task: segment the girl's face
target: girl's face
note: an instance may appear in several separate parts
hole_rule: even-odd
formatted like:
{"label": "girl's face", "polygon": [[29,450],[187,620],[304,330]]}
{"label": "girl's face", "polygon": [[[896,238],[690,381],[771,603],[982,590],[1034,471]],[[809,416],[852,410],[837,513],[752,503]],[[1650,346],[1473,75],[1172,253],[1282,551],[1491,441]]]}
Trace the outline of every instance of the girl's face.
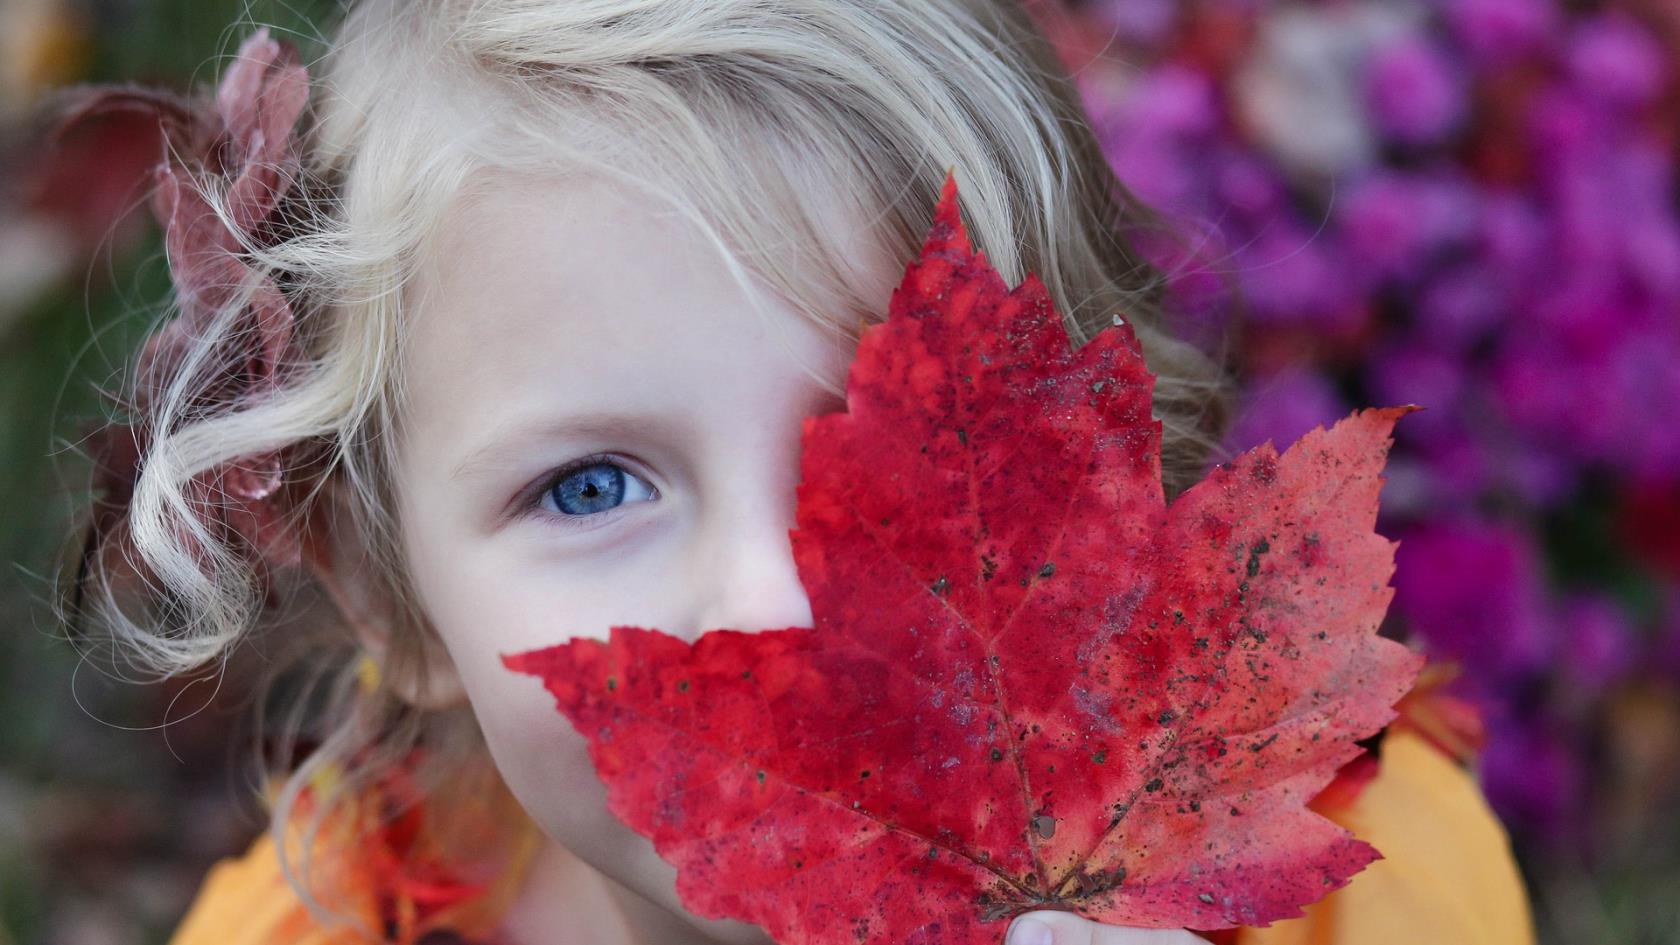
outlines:
{"label": "girl's face", "polygon": [[[396,472],[405,549],[422,607],[441,637],[504,780],[547,835],[614,879],[674,909],[673,875],[646,843],[609,815],[584,745],[535,679],[506,671],[499,657],[581,636],[604,637],[613,625],[638,625],[689,638],[711,628],[758,629],[810,626],[811,613],[790,552],[802,417],[844,408],[807,369],[839,388],[852,351],[777,299],[760,294],[761,315],[694,228],[640,193],[596,179],[558,183],[503,176],[451,208],[416,280],[405,367],[408,389]],[[851,244],[861,286],[884,308],[902,265],[879,258],[854,222],[835,215],[824,224]]]}

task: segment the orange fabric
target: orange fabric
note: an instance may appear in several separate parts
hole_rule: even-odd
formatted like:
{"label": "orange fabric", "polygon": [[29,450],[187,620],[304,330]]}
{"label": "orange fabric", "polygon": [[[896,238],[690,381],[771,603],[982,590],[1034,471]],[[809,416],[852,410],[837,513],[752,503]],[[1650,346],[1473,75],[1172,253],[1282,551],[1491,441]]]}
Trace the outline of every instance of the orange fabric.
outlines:
{"label": "orange fabric", "polygon": [[[461,777],[489,777],[491,784],[469,783],[476,788],[439,809],[419,804],[406,770],[393,771],[385,781],[332,806],[314,838],[308,881],[317,902],[313,912],[284,874],[272,834],[264,833],[243,855],[214,865],[169,945],[414,945],[432,931],[449,930],[474,943],[490,943],[517,891],[525,868],[536,851],[540,837],[493,772],[472,770]],[[310,820],[314,789],[326,789],[338,779],[336,770],[323,771],[298,805],[286,842],[294,863],[308,838],[302,825]]]}
{"label": "orange fabric", "polygon": [[1305,910],[1305,916],[1260,929],[1242,929],[1234,941],[1241,945],[1529,945],[1535,940],[1527,899],[1503,830],[1468,773],[1415,729],[1391,730],[1383,740],[1378,774],[1347,807],[1320,812],[1376,847],[1385,857],[1355,876],[1351,883]]}
{"label": "orange fabric", "polygon": [[[361,945],[378,940],[348,924],[322,924],[308,909],[284,877],[272,838],[265,832],[242,857],[223,860],[210,870],[194,903],[171,940],[169,945]],[[373,928],[377,913],[370,889],[355,890],[347,886],[349,913]]]}

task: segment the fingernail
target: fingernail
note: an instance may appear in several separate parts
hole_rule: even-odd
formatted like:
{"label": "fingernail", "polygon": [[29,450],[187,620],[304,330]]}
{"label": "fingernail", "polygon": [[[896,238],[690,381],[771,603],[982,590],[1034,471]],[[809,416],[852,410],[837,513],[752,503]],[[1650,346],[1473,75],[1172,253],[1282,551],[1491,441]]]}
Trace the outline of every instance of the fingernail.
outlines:
{"label": "fingernail", "polygon": [[1053,945],[1052,929],[1044,922],[1029,917],[1017,920],[1011,928],[1006,945]]}

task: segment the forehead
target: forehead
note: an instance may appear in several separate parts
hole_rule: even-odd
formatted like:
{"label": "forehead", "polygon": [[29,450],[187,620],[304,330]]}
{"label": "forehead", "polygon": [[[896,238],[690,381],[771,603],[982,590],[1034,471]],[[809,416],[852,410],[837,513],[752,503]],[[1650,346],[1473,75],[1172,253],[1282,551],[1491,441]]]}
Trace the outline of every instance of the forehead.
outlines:
{"label": "forehead", "polygon": [[[595,176],[544,179],[507,175],[487,177],[446,208],[435,236],[419,257],[404,326],[404,426],[426,428],[444,440],[466,437],[515,415],[564,409],[594,410],[609,402],[617,412],[671,412],[731,409],[779,390],[823,383],[842,386],[845,358],[837,339],[747,278],[744,286],[733,277],[719,250],[684,215],[642,191]],[[836,218],[835,227],[857,227],[852,221]]]}

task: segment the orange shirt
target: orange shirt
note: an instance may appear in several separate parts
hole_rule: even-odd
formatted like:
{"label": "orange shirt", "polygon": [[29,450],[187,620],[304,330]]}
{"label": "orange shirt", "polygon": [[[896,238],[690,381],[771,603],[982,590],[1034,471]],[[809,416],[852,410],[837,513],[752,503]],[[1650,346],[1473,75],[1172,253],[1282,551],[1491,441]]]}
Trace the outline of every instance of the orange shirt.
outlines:
{"label": "orange shirt", "polygon": [[[1456,755],[1462,752],[1438,714],[1415,700],[1383,737],[1374,775],[1333,785],[1314,803],[1317,810],[1375,846],[1384,856],[1296,919],[1221,933],[1218,939],[1244,945],[1530,945],[1534,939],[1527,899],[1504,831]],[[242,856],[214,866],[171,945],[359,945],[386,941],[412,945],[430,931],[450,929],[469,942],[494,942],[498,918],[517,890],[519,869],[480,892],[410,873],[396,881],[399,895],[392,896],[390,873],[322,861],[348,921],[329,923],[311,913],[283,876],[272,840],[264,835]],[[382,925],[390,938],[377,937]]]}

